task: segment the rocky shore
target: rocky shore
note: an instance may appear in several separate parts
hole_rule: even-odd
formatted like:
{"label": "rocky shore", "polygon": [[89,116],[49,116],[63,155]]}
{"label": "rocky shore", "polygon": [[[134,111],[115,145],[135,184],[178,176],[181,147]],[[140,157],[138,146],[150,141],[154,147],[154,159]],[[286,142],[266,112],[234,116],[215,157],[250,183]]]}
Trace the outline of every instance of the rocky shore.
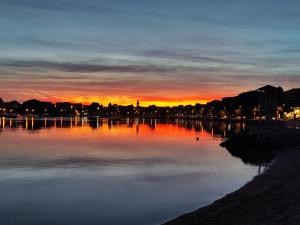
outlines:
{"label": "rocky shore", "polygon": [[280,127],[261,127],[258,129],[248,129],[232,137],[220,145],[224,147],[233,155],[239,157],[246,163],[250,163],[259,165],[269,163],[276,155],[276,158],[265,172],[256,177],[242,188],[222,198],[207,206],[190,213],[186,214],[164,224],[165,225],[300,225],[300,219],[300,130]]}

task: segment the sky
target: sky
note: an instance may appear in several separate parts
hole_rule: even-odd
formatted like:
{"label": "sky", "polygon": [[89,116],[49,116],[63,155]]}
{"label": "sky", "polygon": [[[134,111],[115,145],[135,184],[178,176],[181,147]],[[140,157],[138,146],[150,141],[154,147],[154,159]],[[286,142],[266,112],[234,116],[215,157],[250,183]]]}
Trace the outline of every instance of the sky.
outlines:
{"label": "sky", "polygon": [[110,102],[118,104],[134,104],[138,100],[144,105],[172,105],[201,103],[255,89],[267,84],[282,86],[285,90],[300,87],[300,1],[296,0],[279,1],[275,0],[153,0],[149,1],[131,0],[0,0],[0,97],[7,101],[15,99],[19,101],[35,98],[52,102],[65,101],[89,103],[95,101],[106,105]]}

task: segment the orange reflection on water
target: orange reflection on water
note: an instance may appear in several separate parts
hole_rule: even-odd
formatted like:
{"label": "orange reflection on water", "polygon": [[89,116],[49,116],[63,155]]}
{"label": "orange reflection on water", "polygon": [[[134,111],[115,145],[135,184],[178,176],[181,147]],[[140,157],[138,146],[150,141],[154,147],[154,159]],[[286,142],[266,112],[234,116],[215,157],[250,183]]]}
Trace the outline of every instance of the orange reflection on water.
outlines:
{"label": "orange reflection on water", "polygon": [[[177,123],[159,123],[154,119],[149,121],[141,120],[142,121],[136,120],[116,121],[105,119],[96,118],[92,121],[85,118],[81,118],[77,117],[73,118],[50,118],[36,119],[32,117],[26,117],[24,121],[16,121],[10,120],[10,127],[20,128],[21,124],[24,123],[24,131],[14,133],[17,135],[23,140],[28,140],[29,142],[36,143],[47,140],[47,142],[60,142],[67,145],[67,142],[73,141],[73,143],[68,143],[69,146],[77,142],[92,144],[101,140],[103,144],[113,143],[114,144],[125,145],[129,143],[142,142],[150,145],[155,142],[161,142],[165,145],[168,143],[182,145],[186,145],[195,144],[197,136],[200,140],[215,140],[220,141],[221,134],[218,138],[214,137],[214,130],[212,124],[204,128],[202,122],[197,122],[191,126],[185,121],[180,121]],[[5,126],[5,119],[2,119],[2,126]]]}
{"label": "orange reflection on water", "polygon": [[[222,137],[226,137],[228,133],[232,132],[236,133],[245,128],[245,124],[237,123],[233,126],[229,123],[218,123],[203,121],[192,121],[178,120],[170,122],[158,123],[156,119],[141,120],[137,119],[116,120],[96,118],[92,119],[76,117],[72,118],[65,118],[61,117],[57,118],[50,118],[36,119],[33,117],[27,117],[23,120],[16,120],[10,119],[8,120],[10,128],[24,127],[25,130],[34,130],[39,131],[45,129],[49,130],[52,129],[58,129],[66,134],[74,135],[92,135],[92,133],[97,134],[97,130],[101,131],[102,135],[108,134],[113,135],[129,135],[150,136],[154,136],[162,138],[167,138],[171,136],[175,136],[179,139],[192,136],[204,139]],[[2,129],[6,128],[6,118],[0,120]]]}
{"label": "orange reflection on water", "polygon": [[100,159],[106,161],[114,160],[118,161],[127,160],[149,159],[154,160],[180,161],[184,159],[191,163],[198,165],[205,163],[209,163],[210,157],[221,159],[229,157],[225,151],[215,151],[221,148],[217,145],[222,139],[223,129],[228,129],[228,125],[218,124],[200,121],[185,121],[159,122],[155,120],[133,120],[131,119],[115,121],[107,119],[91,119],[79,118],[46,118],[42,119],[28,118],[24,120],[13,120],[12,128],[6,127],[7,129],[0,131],[0,141],[3,148],[0,151],[1,156],[10,155],[14,155],[34,162],[40,160],[56,160],[68,158],[73,159],[96,160]]}

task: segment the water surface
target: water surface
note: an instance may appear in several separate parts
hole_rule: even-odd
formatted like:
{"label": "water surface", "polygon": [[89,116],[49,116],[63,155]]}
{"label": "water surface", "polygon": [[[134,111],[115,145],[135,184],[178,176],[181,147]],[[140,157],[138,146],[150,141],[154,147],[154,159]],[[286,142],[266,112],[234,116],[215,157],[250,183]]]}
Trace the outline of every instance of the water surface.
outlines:
{"label": "water surface", "polygon": [[139,120],[125,120],[117,121],[97,119],[77,118],[36,119],[28,118],[24,120],[1,119],[0,130],[0,224],[11,225],[124,225],[156,225],[186,212],[208,204],[243,185],[257,174],[258,167],[244,164],[240,159],[233,157],[225,150],[219,147],[219,143],[227,136],[244,128],[246,124],[238,123],[233,124],[206,122]]}

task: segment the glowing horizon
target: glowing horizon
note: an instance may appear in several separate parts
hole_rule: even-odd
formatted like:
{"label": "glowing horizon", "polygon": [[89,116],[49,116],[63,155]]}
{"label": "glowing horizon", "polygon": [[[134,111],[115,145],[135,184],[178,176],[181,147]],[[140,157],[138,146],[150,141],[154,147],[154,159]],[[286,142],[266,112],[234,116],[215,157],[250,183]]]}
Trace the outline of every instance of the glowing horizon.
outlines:
{"label": "glowing horizon", "polygon": [[199,103],[201,104],[205,104],[208,102],[217,99],[207,100],[187,99],[183,99],[155,100],[156,99],[149,100],[141,98],[134,99],[126,98],[119,99],[117,98],[112,98],[104,99],[100,97],[93,97],[89,96],[91,97],[70,97],[48,98],[33,98],[20,100],[14,99],[3,99],[3,100],[8,102],[14,100],[16,100],[20,102],[24,102],[29,100],[34,99],[45,102],[50,102],[54,104],[60,102],[68,102],[72,104],[79,104],[88,105],[92,103],[98,103],[106,107],[109,103],[114,104],[126,106],[129,105],[136,105],[138,100],[139,101],[139,105],[143,107],[147,107],[153,105],[159,106],[162,107],[166,107],[170,106],[170,107],[182,105],[194,105]]}
{"label": "glowing horizon", "polygon": [[[95,97],[85,98],[76,98],[78,97],[72,98],[59,98],[58,99],[54,101],[50,99],[48,100],[53,103],[58,102],[70,102],[74,104],[78,103],[82,103],[84,105],[88,105],[95,102],[98,103],[103,104],[101,105],[106,106],[110,103],[113,104],[124,105],[122,106],[132,105],[136,105],[137,101],[139,101],[140,106],[145,107],[149,106],[154,105],[162,107],[166,107],[170,106],[170,107],[182,105],[194,105],[198,103],[202,104],[206,104],[210,100],[178,100],[174,99],[173,101],[150,100],[139,100],[143,98],[133,99],[125,99],[119,100],[115,98],[109,99],[104,99]],[[63,100],[65,99],[70,99],[69,101]]]}

